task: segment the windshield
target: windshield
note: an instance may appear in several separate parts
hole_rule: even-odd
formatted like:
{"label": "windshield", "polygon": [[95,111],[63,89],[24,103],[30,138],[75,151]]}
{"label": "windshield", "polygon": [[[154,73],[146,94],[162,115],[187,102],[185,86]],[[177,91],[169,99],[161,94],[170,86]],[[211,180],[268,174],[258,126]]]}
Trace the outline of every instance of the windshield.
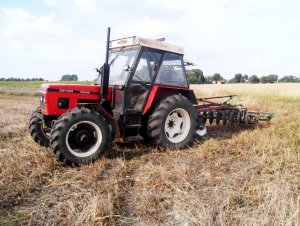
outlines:
{"label": "windshield", "polygon": [[[131,68],[136,56],[138,49],[124,50],[121,49],[120,51],[112,52],[110,52],[109,57],[110,71],[109,80],[109,84],[112,85],[124,85],[128,76],[129,69]],[[97,84],[101,84],[101,80],[100,75],[97,80]]]}

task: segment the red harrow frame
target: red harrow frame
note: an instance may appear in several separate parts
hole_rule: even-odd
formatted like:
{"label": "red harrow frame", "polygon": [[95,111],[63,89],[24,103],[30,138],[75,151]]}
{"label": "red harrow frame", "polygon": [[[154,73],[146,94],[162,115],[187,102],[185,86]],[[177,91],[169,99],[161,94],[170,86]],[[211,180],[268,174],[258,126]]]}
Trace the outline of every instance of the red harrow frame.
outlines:
{"label": "red harrow frame", "polygon": [[[243,124],[247,126],[251,124],[255,124],[259,121],[270,121],[273,116],[273,113],[266,112],[252,111],[248,111],[248,109],[240,104],[229,104],[230,101],[235,98],[239,101],[241,101],[237,95],[229,95],[227,96],[221,96],[202,98],[198,98],[197,101],[201,103],[195,107],[197,115],[202,119],[202,123],[206,125],[207,119],[210,124],[212,124],[214,120],[218,126],[221,120],[224,126],[228,121],[230,125],[237,123]],[[212,100],[224,100],[226,97],[226,100],[222,102],[217,102]]]}

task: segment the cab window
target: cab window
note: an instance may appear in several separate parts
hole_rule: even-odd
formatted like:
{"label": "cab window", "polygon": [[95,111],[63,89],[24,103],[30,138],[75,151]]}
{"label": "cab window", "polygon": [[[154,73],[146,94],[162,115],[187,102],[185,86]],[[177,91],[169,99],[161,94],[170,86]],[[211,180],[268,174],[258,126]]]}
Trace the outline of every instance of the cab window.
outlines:
{"label": "cab window", "polygon": [[155,83],[158,84],[162,85],[175,86],[184,87],[188,87],[188,86],[183,66],[183,59],[181,55],[174,54],[170,53],[166,53],[164,57],[163,61],[157,75]]}
{"label": "cab window", "polygon": [[158,64],[160,60],[161,56],[161,54],[153,52],[148,51],[144,51],[140,59],[134,75],[132,80],[133,82],[137,82],[141,81],[147,83],[151,83],[152,80],[155,74],[155,70],[157,70]]}
{"label": "cab window", "polygon": [[127,99],[127,110],[142,111],[151,87],[150,85],[152,82],[158,69],[158,65],[162,58],[162,54],[146,50],[142,54],[139,61],[129,87]]}

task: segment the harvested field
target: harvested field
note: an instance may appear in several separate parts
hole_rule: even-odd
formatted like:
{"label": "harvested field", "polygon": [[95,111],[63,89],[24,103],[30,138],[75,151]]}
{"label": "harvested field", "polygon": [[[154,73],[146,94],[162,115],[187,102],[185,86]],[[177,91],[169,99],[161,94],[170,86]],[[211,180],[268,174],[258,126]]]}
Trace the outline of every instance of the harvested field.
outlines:
{"label": "harvested field", "polygon": [[37,106],[39,101],[36,92],[26,91],[19,93],[1,92],[6,88],[0,87],[0,219],[0,225],[155,225],[300,225],[300,84],[235,84],[233,85],[195,85],[191,86],[199,97],[229,94],[238,94],[249,109],[274,112],[274,117],[270,123],[261,123],[254,128],[246,129],[241,127],[219,126],[213,125],[208,128],[208,136],[204,139],[196,140],[193,146],[188,149],[177,151],[160,151],[142,144],[121,145],[113,144],[104,157],[90,165],[75,168],[62,166],[52,153],[51,149],[41,147],[32,140],[27,130],[27,123],[31,113]]}

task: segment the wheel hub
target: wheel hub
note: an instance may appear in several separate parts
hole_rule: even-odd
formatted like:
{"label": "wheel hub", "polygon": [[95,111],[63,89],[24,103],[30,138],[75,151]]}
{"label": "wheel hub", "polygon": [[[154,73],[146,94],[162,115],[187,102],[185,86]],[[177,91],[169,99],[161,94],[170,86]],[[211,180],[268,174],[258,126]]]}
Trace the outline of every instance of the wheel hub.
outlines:
{"label": "wheel hub", "polygon": [[175,125],[176,125],[174,120],[172,119],[170,119],[168,123],[168,127],[171,129],[173,129]]}
{"label": "wheel hub", "polygon": [[68,148],[70,152],[76,156],[80,157],[84,157],[88,156],[97,151],[101,143],[102,138],[102,134],[100,130],[96,124],[90,121],[82,121],[77,123],[70,128],[68,133],[66,137],[66,143]]}
{"label": "wheel hub", "polygon": [[82,131],[78,131],[75,135],[75,142],[80,145],[84,145],[90,142],[91,142],[91,137],[89,133],[87,132],[89,131],[83,130]]}
{"label": "wheel hub", "polygon": [[167,117],[165,123],[165,132],[167,139],[173,143],[179,143],[183,141],[187,136],[190,130],[191,125],[189,113],[186,110],[181,108],[177,108],[172,111]]}

